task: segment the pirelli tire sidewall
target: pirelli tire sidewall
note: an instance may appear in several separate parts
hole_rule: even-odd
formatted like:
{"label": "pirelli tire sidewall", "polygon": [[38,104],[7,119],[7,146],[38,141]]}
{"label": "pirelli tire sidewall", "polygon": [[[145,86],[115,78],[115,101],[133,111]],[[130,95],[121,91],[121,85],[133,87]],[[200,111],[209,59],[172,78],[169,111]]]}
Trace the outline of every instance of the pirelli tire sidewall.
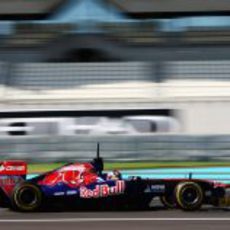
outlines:
{"label": "pirelli tire sidewall", "polygon": [[[42,197],[43,199],[42,193],[40,189],[37,185],[30,183],[22,183],[15,187],[15,188],[11,196],[11,200],[12,208],[15,210],[25,212],[31,212],[36,211],[41,207],[42,203]],[[26,200],[25,195],[25,193],[29,193],[30,198]]]}
{"label": "pirelli tire sidewall", "polygon": [[[203,191],[200,185],[194,182],[183,182],[181,183],[180,183],[176,186],[175,193],[177,205],[182,209],[186,211],[194,211],[200,209],[203,203],[203,200],[204,196]],[[188,196],[189,191],[190,192],[192,191],[194,198],[195,197],[194,200],[191,202],[186,201],[186,198],[184,197]],[[194,193],[196,195],[194,196]]]}

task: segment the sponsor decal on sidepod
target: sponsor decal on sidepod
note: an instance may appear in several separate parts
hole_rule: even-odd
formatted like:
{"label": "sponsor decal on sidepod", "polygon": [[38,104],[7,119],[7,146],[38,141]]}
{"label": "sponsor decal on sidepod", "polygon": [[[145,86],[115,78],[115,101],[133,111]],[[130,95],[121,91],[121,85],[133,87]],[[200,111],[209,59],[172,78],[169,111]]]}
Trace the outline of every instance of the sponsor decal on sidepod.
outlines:
{"label": "sponsor decal on sidepod", "polygon": [[97,185],[96,185],[94,189],[89,189],[85,187],[80,187],[80,197],[83,198],[92,198],[107,197],[112,195],[116,195],[123,194],[125,189],[125,185],[124,181],[120,180],[117,180],[115,186],[108,186],[107,184]]}
{"label": "sponsor decal on sidepod", "polygon": [[21,171],[25,170],[25,166],[12,166],[8,165],[10,166],[5,166],[1,165],[0,167],[0,171]]}

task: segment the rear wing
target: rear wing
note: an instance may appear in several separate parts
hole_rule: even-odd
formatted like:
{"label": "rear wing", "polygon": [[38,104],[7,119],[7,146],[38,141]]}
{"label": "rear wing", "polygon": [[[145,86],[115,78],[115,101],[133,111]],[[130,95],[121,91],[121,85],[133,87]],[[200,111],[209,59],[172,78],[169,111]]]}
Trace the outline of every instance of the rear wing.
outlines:
{"label": "rear wing", "polygon": [[27,171],[27,166],[26,162],[17,160],[10,160],[8,161],[0,161],[0,177],[1,175],[10,176],[19,176],[26,177]]}
{"label": "rear wing", "polygon": [[16,161],[10,160],[12,161],[0,161],[0,194],[3,198],[3,201],[6,202],[6,201],[9,202],[9,198],[15,186],[22,181],[23,181],[26,179],[27,169],[27,164],[23,161]]}

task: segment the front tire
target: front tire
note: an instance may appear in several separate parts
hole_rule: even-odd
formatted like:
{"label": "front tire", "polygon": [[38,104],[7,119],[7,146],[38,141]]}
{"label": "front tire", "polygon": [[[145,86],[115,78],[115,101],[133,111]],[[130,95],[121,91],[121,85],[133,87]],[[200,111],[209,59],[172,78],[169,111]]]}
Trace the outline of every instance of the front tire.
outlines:
{"label": "front tire", "polygon": [[16,187],[13,192],[11,197],[12,207],[14,209],[24,212],[31,212],[36,211],[41,207],[42,201],[42,193],[40,189],[37,185],[30,183],[23,183],[16,186]]}
{"label": "front tire", "polygon": [[203,199],[203,193],[202,189],[200,185],[194,182],[183,182],[178,184],[175,191],[177,204],[182,209],[186,211],[194,211],[200,209],[201,205],[202,207]]}

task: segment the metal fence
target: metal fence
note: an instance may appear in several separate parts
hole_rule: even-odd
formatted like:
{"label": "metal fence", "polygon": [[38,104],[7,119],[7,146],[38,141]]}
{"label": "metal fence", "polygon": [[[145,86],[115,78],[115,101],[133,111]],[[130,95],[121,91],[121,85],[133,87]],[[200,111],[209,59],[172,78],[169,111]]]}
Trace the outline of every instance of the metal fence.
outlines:
{"label": "metal fence", "polygon": [[119,63],[31,63],[17,64],[12,66],[12,69],[9,82],[12,87],[34,90],[59,89],[65,89],[89,85],[112,83],[128,82],[137,81],[146,81],[151,80],[150,76],[153,68],[150,63],[132,62],[123,62]]}
{"label": "metal fence", "polygon": [[184,80],[188,79],[193,80],[205,79],[208,80],[229,80],[230,78],[230,61],[226,60],[227,61],[186,61],[168,62],[164,63],[163,67],[162,68],[163,75],[167,79],[180,79]]}
{"label": "metal fence", "polygon": [[90,159],[95,156],[97,143],[100,143],[101,154],[107,161],[148,160],[223,160],[230,160],[230,135],[224,135],[197,136],[181,135],[143,135],[103,136],[81,136],[77,136],[61,137],[50,136],[36,137],[22,137],[0,138],[0,159],[25,159],[33,161],[58,161]]}
{"label": "metal fence", "polygon": [[230,80],[230,60],[223,61],[184,61],[162,62],[127,62],[93,63],[33,63],[3,64],[0,65],[0,76],[1,81],[7,83],[9,87],[21,88],[31,90],[60,89],[71,88],[87,85],[108,84],[130,82],[162,82],[168,80],[173,80],[177,79],[184,80]]}

